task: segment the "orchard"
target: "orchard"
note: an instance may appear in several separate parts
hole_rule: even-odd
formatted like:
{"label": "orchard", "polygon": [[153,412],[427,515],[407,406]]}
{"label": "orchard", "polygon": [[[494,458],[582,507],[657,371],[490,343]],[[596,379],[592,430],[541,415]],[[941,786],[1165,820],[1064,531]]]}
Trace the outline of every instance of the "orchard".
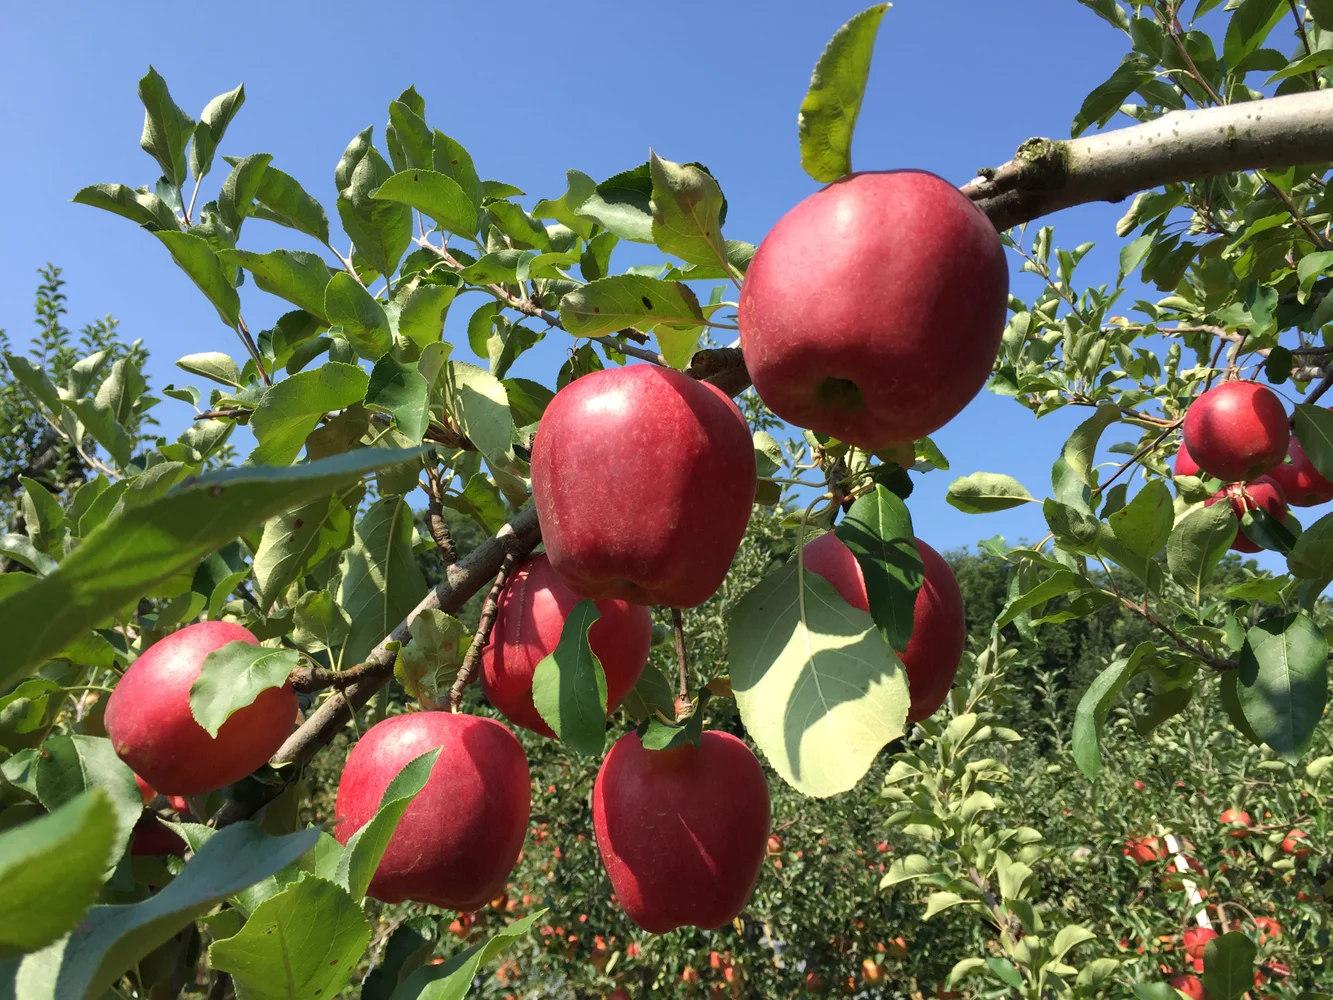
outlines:
{"label": "orchard", "polygon": [[[852,144],[887,3],[861,11],[819,47],[792,150],[818,187],[752,243],[724,230],[729,202],[707,166],[657,155],[603,180],[569,169],[566,190],[536,199],[486,173],[412,86],[388,104],[388,125],[358,132],[333,168],[336,196],[315,197],[270,154],[234,149],[227,132],[247,101],[242,85],[188,114],[154,68],[139,80],[145,184],[88,183],[72,201],[128,220],[122,236],[160,248],[221,321],[178,366],[182,381],[149,390],[146,347],[104,321],[70,335],[58,268],[42,270],[33,351],[4,336],[0,597],[0,997],[9,1000],[550,997],[1299,998],[1333,997],[1330,687],[1333,461],[1333,5],[1326,0],[1082,0],[1089,31],[1120,32],[1125,58],[1075,109],[1072,139],[1033,139],[960,186],[909,161],[852,165]],[[994,438],[989,469],[955,470],[933,439],[982,392],[1006,398],[1033,417],[1081,415],[1039,487],[1002,471],[1024,441]],[[951,507],[976,517],[1036,504],[1045,537],[954,552],[912,523],[921,478],[947,475]],[[1092,202],[1121,202],[1115,282],[1082,285],[1076,274],[1092,243],[1061,249],[1045,216]],[[510,373],[525,352],[560,338],[562,362],[539,381]],[[264,299],[282,303],[272,327],[252,330],[242,312]],[[172,441],[157,432],[170,406],[189,427]],[[262,226],[292,249],[246,249]]]}

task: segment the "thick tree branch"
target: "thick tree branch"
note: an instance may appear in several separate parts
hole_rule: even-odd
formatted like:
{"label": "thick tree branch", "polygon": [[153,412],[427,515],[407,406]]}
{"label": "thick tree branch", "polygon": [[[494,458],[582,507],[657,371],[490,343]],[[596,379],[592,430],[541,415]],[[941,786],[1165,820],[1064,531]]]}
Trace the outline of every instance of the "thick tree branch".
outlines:
{"label": "thick tree branch", "polygon": [[1098,201],[1119,201],[1137,192],[1165,184],[1236,172],[1333,160],[1333,89],[1217,107],[1173,112],[1151,122],[1065,141],[1031,139],[1021,145],[1015,158],[997,168],[986,170],[962,188],[987,214],[1000,231],[1068,207]]}

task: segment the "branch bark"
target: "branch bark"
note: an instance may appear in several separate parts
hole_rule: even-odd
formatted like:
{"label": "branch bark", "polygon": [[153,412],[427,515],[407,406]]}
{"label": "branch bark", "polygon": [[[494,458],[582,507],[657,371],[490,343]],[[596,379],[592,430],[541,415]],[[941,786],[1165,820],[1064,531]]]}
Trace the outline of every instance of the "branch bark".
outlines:
{"label": "branch bark", "polygon": [[962,187],[1001,231],[1068,207],[1098,201],[1120,201],[1134,193],[1167,184],[1235,172],[1333,160],[1333,90],[1322,90],[1218,107],[1173,112],[1151,122],[1065,141],[1032,138],[1019,147],[1015,159],[988,171]]}

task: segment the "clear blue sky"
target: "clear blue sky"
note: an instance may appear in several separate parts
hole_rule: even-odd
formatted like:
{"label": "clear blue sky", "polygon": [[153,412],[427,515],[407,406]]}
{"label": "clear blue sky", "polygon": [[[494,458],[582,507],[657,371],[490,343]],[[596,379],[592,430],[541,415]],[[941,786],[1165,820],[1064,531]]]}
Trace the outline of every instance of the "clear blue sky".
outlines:
{"label": "clear blue sky", "polygon": [[[210,98],[244,81],[248,100],[226,135],[221,153],[267,152],[325,205],[335,223],[333,169],[350,137],[372,122],[380,149],[388,103],[411,83],[426,98],[428,119],[468,147],[482,176],[519,185],[533,200],[564,193],[564,170],[574,166],[600,179],[645,161],[650,146],[669,159],[706,162],[729,197],[728,236],[757,242],[786,210],[816,188],[798,164],[796,112],[824,42],[868,0],[677,1],[669,6],[619,2],[437,3],[416,7],[236,2],[226,6],[118,4],[17,5],[8,11],[0,51],[0,129],[9,151],[0,161],[0,321],[18,344],[27,339],[36,269],[49,260],[65,268],[72,326],[111,312],[128,339],[142,337],[152,352],[151,384],[191,381],[171,363],[186,353],[221,349],[243,358],[242,348],[157,242],[130,222],[67,200],[92,182],[152,183],[159,171],[137,145],[143,117],[135,84],[151,62],[167,80],[178,104],[195,117]],[[858,169],[925,168],[961,184],[983,166],[999,164],[1029,136],[1064,137],[1084,95],[1111,74],[1125,50],[1125,37],[1073,0],[898,0],[883,22],[853,154]],[[1036,539],[1046,532],[1037,506],[989,516],[963,516],[942,500],[952,476],[979,470],[1011,472],[1042,497],[1060,444],[1088,411],[1072,409],[1037,421],[1016,403],[984,393],[936,437],[954,470],[920,477],[911,506],[918,534],[941,550],[998,534]],[[1114,281],[1117,249],[1112,228],[1124,207],[1098,204],[1053,216],[1059,244],[1100,243],[1080,272],[1086,280]],[[291,230],[251,220],[241,242],[249,249],[319,249]],[[524,360],[522,373],[550,383],[569,340],[558,330]],[[241,301],[252,330],[268,326],[281,309],[247,282]],[[166,399],[157,416],[174,435],[190,417],[186,405]],[[471,312],[465,299],[450,322],[457,357],[470,354],[458,324]],[[1035,287],[1012,263],[1015,290],[1030,300]],[[220,159],[200,199],[213,196],[227,169]]]}

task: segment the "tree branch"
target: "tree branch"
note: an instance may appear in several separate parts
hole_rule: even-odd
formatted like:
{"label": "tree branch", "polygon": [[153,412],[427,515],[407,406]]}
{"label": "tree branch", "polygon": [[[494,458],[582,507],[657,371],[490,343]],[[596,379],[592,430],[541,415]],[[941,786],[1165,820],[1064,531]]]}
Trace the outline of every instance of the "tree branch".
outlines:
{"label": "tree branch", "polygon": [[498,613],[498,602],[510,574],[521,556],[525,554],[511,549],[505,556],[492,585],[482,605],[478,627],[450,691],[449,698],[451,711],[458,713],[463,693],[474,677],[482,653],[489,641]]}
{"label": "tree branch", "polygon": [[1333,90],[1322,90],[1218,107],[1173,112],[1151,122],[1065,141],[1032,138],[1020,146],[1014,159],[997,168],[985,170],[961,189],[987,213],[1000,231],[1068,207],[1098,201],[1119,201],[1144,189],[1228,173],[1333,160]]}

